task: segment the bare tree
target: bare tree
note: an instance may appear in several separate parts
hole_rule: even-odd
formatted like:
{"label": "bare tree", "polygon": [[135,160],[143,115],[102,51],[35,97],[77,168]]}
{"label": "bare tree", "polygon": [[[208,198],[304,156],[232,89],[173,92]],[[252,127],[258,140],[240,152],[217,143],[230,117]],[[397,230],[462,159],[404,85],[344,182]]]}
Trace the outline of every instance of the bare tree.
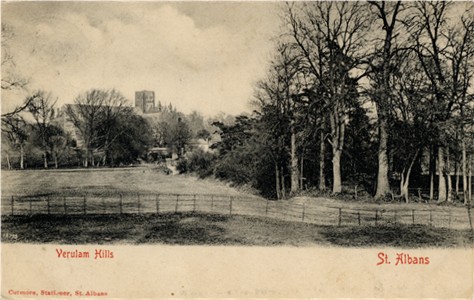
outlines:
{"label": "bare tree", "polygon": [[[300,68],[298,61],[298,57],[294,55],[290,44],[282,43],[277,46],[277,53],[271,64],[267,80],[259,82],[259,88],[256,97],[259,101],[258,106],[262,116],[260,121],[266,123],[265,130],[269,131],[269,134],[272,138],[267,139],[269,152],[275,163],[276,189],[277,199],[285,198],[284,173],[283,159],[287,154],[290,158],[290,174],[291,192],[296,193],[300,187],[300,173],[299,162],[297,152],[298,143],[297,139],[296,120],[297,115],[295,99],[301,86],[296,78]],[[289,129],[289,146],[285,133]]]}
{"label": "bare tree", "polygon": [[451,192],[451,178],[449,145],[449,130],[452,125],[452,118],[455,114],[458,106],[463,114],[466,106],[466,96],[471,76],[468,71],[472,65],[473,43],[473,31],[472,12],[466,11],[461,18],[461,26],[451,25],[455,20],[448,21],[449,10],[452,4],[444,1],[438,2],[416,2],[414,16],[410,23],[411,38],[414,44],[413,49],[417,54],[418,58],[429,81],[429,86],[433,95],[432,112],[432,123],[440,138],[436,145],[438,150],[437,169],[439,179],[438,184],[438,201],[452,201]]}
{"label": "bare tree", "polygon": [[54,116],[54,107],[57,100],[52,98],[54,97],[51,94],[44,91],[38,91],[31,96],[26,99],[25,103],[27,103],[27,108],[33,117],[35,121],[35,125],[40,135],[41,141],[41,147],[43,151],[43,156],[44,168],[48,168],[48,152],[49,146],[48,142],[49,136],[49,127]]}
{"label": "bare tree", "polygon": [[[457,122],[456,131],[460,132],[461,154],[461,164],[463,187],[463,193],[464,203],[468,205],[469,199],[468,195],[467,164],[467,152],[466,141],[467,139],[465,129],[469,122],[473,120],[469,116],[469,110],[473,104],[473,99],[469,92],[474,74],[474,5],[472,5],[462,15],[459,23],[449,29],[448,34],[448,46],[446,58],[451,67],[450,86],[450,93],[457,103],[458,109],[457,113],[459,117],[459,122]],[[458,184],[458,180],[456,180],[456,188]]]}
{"label": "bare tree", "polygon": [[126,116],[132,112],[131,107],[125,106],[127,100],[117,90],[102,90],[92,89],[76,97],[74,104],[66,106],[66,113],[68,118],[79,132],[84,143],[85,155],[84,166],[95,165],[94,153],[100,151],[104,153],[103,158],[103,164],[107,163],[109,147],[123,132],[123,129],[117,131],[117,123],[120,117],[122,122]]}
{"label": "bare tree", "polygon": [[369,94],[374,102],[377,113],[378,135],[378,167],[375,198],[381,198],[390,192],[389,178],[388,151],[388,127],[390,107],[392,104],[391,98],[393,98],[393,87],[391,84],[391,77],[396,70],[394,55],[399,47],[398,38],[400,34],[398,17],[405,8],[401,1],[388,2],[384,1],[369,1],[370,4],[376,18],[375,26],[381,29],[381,37],[378,37],[374,40],[376,49],[370,66],[371,74],[371,87]]}
{"label": "bare tree", "polygon": [[28,125],[22,117],[15,114],[16,115],[11,115],[2,117],[2,126],[1,130],[5,138],[5,142],[8,142],[6,154],[7,164],[9,169],[11,169],[10,153],[11,152],[7,150],[15,149],[19,148],[20,156],[20,169],[24,169],[25,143],[27,142],[29,134]]}
{"label": "bare tree", "polygon": [[84,167],[88,167],[90,162],[94,166],[94,160],[93,153],[94,149],[93,147],[98,138],[97,127],[100,121],[100,117],[102,112],[102,106],[107,96],[105,91],[97,90],[91,90],[76,97],[73,105],[66,105],[66,113],[69,119],[78,130],[83,140],[85,149]]}
{"label": "bare tree", "polygon": [[132,108],[126,106],[127,100],[121,93],[114,89],[107,91],[107,95],[102,104],[102,110],[100,116],[99,135],[99,145],[98,150],[102,150],[104,152],[103,159],[103,165],[107,164],[109,156],[109,150],[110,146],[122,132],[116,130],[118,121],[125,121],[124,119],[128,117],[132,112]]}
{"label": "bare tree", "polygon": [[357,81],[364,76],[361,66],[363,62],[362,58],[367,54],[365,48],[368,36],[369,22],[369,16],[367,4],[358,2],[329,2],[313,2],[301,4],[287,4],[285,20],[289,28],[289,33],[305,60],[304,65],[314,77],[319,88],[318,92],[324,100],[329,112],[328,117],[331,131],[329,141],[332,147],[333,181],[333,193],[340,193],[342,189],[341,180],[341,157],[344,146],[345,127],[348,121],[348,110],[347,101],[354,101],[357,97]]}

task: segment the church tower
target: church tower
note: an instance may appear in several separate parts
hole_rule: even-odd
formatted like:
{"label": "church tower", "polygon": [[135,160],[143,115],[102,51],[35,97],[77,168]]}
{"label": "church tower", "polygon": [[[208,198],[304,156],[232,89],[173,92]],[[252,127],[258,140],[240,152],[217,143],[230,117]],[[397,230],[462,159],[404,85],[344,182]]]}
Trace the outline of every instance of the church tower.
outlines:
{"label": "church tower", "polygon": [[155,109],[155,95],[154,91],[149,91],[143,90],[145,91],[139,91],[135,92],[135,107],[139,109],[142,113],[146,113],[153,112]]}

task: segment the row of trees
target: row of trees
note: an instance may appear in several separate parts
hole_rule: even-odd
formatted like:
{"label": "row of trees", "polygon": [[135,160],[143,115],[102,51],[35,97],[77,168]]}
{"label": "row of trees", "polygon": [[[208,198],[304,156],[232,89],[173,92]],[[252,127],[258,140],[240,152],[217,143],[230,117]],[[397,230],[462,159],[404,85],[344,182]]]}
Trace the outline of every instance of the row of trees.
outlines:
{"label": "row of trees", "polygon": [[[285,174],[284,166],[288,164],[291,192],[297,192],[301,187],[305,156],[317,154],[307,151],[309,145],[319,144],[319,189],[325,190],[327,177],[325,159],[328,144],[330,149],[332,192],[336,194],[342,191],[342,159],[365,159],[367,166],[376,156],[375,198],[385,197],[391,191],[390,178],[396,177],[400,184],[400,193],[408,202],[408,188],[415,161],[421,163],[425,153],[429,154],[430,197],[433,198],[436,173],[438,177],[438,201],[452,201],[451,173],[461,171],[464,200],[468,201],[468,164],[473,151],[474,96],[472,89],[474,54],[474,8],[463,3],[423,2],[332,2],[286,3],[283,16],[285,25],[276,56],[265,80],[261,82],[257,96],[260,114],[259,121],[265,124],[271,142],[269,155],[274,157],[277,195],[281,195],[284,187],[281,183]],[[345,170],[353,176],[365,170]],[[453,171],[452,159],[460,164]],[[374,121],[364,118],[363,109]],[[353,145],[347,145],[349,133]],[[376,153],[370,152],[375,147]]]}
{"label": "row of trees", "polygon": [[[429,187],[428,198],[451,202],[461,188],[465,204],[471,199],[472,162],[474,154],[474,95],[472,86],[474,65],[474,8],[467,3],[436,2],[370,1],[366,2],[320,1],[314,2],[294,2],[283,4],[282,13],[283,26],[266,78],[260,81],[255,92],[255,114],[238,116],[233,123],[216,121],[210,127],[197,115],[185,116],[170,108],[155,117],[150,115],[146,121],[131,112],[120,92],[93,90],[77,97],[74,105],[67,106],[65,114],[81,137],[82,161],[85,166],[97,164],[97,158],[104,164],[113,164],[122,159],[134,159],[149,146],[172,147],[181,155],[193,136],[209,139],[215,130],[220,136],[220,141],[214,144],[217,155],[196,152],[188,155],[189,162],[183,170],[201,170],[204,176],[212,175],[241,184],[251,184],[267,196],[285,198],[311,186],[337,194],[343,192],[343,181],[362,187],[376,198],[393,197],[393,190],[399,190],[399,196],[408,201],[410,183],[420,188]],[[3,134],[11,135],[16,145],[21,145],[22,137],[35,138],[46,162],[53,155],[59,130],[53,130],[54,105],[50,102],[43,103],[39,100],[51,98],[44,93],[36,93],[11,114],[2,117]],[[138,142],[130,143],[131,147],[138,145],[139,150],[128,149],[119,160],[119,154],[130,138],[138,138]],[[22,120],[16,112],[23,110],[29,111],[34,121],[29,123]],[[70,145],[66,136],[61,145]],[[26,147],[18,146],[20,153],[24,153]],[[5,89],[16,86],[5,82]]]}
{"label": "row of trees", "polygon": [[324,192],[330,185],[333,195],[343,192],[343,179],[362,187],[376,198],[394,197],[393,190],[399,190],[399,195],[407,201],[410,182],[420,188],[429,187],[429,198],[434,200],[436,189],[439,202],[454,200],[452,178],[454,174],[456,192],[462,188],[465,204],[470,198],[470,182],[474,149],[474,95],[472,86],[474,67],[474,8],[465,3],[435,2],[370,1],[366,2],[319,1],[286,3],[282,11],[283,29],[277,43],[276,52],[265,79],[259,83],[255,93],[255,113],[252,117],[240,116],[232,126],[217,124],[223,140],[215,146],[220,152],[214,163],[214,175],[241,183],[250,183],[268,195],[280,198],[297,193],[306,186],[313,186]]}
{"label": "row of trees", "polygon": [[[201,139],[208,143],[215,128],[197,112],[186,115],[171,107],[158,113],[141,115],[137,115],[124,96],[116,90],[103,90],[93,89],[77,96],[72,104],[66,104],[60,109],[56,107],[56,101],[50,93],[39,91],[26,98],[22,110],[2,115],[2,147],[7,166],[10,170],[14,165],[21,169],[31,166],[39,166],[39,157],[41,157],[43,168],[48,168],[53,161],[56,168],[60,166],[113,166],[132,163],[140,159],[147,160],[154,160],[154,156],[149,156],[149,150],[154,147],[167,148],[181,158],[187,150],[193,148],[192,139]],[[27,156],[29,164],[24,163]],[[18,159],[12,163],[12,158]]]}
{"label": "row of trees", "polygon": [[7,92],[3,100],[8,101],[8,91],[21,91],[29,95],[22,104],[2,114],[2,161],[9,169],[14,168],[39,167],[48,168],[53,161],[55,166],[112,166],[136,162],[139,158],[147,159],[148,150],[153,147],[166,147],[181,155],[189,145],[192,138],[210,139],[212,128],[197,111],[185,116],[170,104],[166,105],[159,101],[154,114],[139,116],[129,104],[127,99],[117,90],[107,90],[93,89],[78,95],[72,104],[65,105],[61,109],[57,107],[57,101],[52,94],[44,91],[28,91],[29,84],[27,80],[16,72],[14,57],[9,47],[11,40],[16,37],[11,27],[2,22],[2,92]]}
{"label": "row of trees", "polygon": [[131,107],[126,106],[126,100],[117,90],[91,90],[76,97],[74,104],[66,105],[63,110],[56,108],[56,101],[52,95],[43,91],[38,91],[25,99],[24,110],[2,116],[2,149],[5,156],[8,168],[12,168],[11,156],[18,157],[20,170],[25,168],[25,156],[32,166],[37,166],[39,153],[41,154],[43,168],[48,168],[52,159],[56,168],[60,165],[79,165],[87,166],[130,164],[146,154],[152,139],[148,123],[142,118],[134,113]]}

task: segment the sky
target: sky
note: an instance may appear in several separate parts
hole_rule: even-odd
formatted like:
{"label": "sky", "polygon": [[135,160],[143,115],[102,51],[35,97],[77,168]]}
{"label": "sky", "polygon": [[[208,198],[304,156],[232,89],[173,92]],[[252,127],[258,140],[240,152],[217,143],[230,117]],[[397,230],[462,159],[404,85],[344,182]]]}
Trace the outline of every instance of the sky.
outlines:
{"label": "sky", "polygon": [[[14,71],[29,80],[28,91],[2,92],[2,112],[8,111],[23,101],[27,93],[40,89],[52,92],[57,99],[58,106],[67,103],[72,103],[77,95],[93,88],[102,89],[117,89],[133,103],[135,91],[146,90],[155,91],[156,101],[171,103],[184,113],[189,113],[195,110],[209,116],[222,112],[229,114],[237,114],[251,111],[250,103],[256,82],[264,77],[274,46],[272,39],[279,33],[278,3],[271,2],[100,2],[2,2],[2,22],[11,27],[14,33],[7,46],[15,62]],[[11,69],[2,68],[2,76]]]}

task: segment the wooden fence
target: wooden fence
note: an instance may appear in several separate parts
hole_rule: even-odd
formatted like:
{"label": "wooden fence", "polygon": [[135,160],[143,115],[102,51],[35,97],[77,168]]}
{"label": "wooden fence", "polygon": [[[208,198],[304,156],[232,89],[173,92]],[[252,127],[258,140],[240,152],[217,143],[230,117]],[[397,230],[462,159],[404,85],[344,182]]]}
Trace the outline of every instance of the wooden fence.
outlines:
{"label": "wooden fence", "polygon": [[418,224],[454,229],[472,229],[472,212],[470,208],[452,207],[428,207],[424,209],[409,209],[405,208],[393,209],[356,208],[321,205],[315,202],[309,202],[300,204],[286,201],[274,201],[257,198],[247,198],[235,196],[223,195],[179,194],[134,194],[123,195],[119,194],[111,196],[80,195],[74,196],[17,196],[3,197],[1,208],[2,215],[79,215],[102,214],[133,214],[195,212],[266,217],[291,221],[298,221],[323,225],[335,225],[340,226],[351,225]]}

